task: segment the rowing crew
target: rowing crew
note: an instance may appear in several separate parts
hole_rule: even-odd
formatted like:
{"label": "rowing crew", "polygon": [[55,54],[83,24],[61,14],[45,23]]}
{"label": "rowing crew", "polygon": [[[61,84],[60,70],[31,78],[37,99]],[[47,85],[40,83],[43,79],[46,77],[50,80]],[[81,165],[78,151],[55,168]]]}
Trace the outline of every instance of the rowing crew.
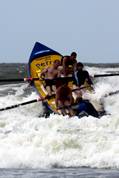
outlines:
{"label": "rowing crew", "polygon": [[[50,96],[54,93],[56,94],[56,98],[55,100],[57,109],[59,109],[63,115],[69,114],[71,116],[77,115],[84,111],[90,115],[92,115],[96,117],[98,117],[98,113],[90,102],[82,99],[82,94],[80,88],[81,87],[87,82],[89,86],[93,86],[91,85],[93,84],[88,72],[85,70],[83,70],[84,65],[76,60],[77,54],[74,52],[72,52],[70,56],[65,56],[60,60],[62,61],[56,60],[55,60],[52,66],[47,68],[42,71],[40,77],[44,79],[45,79],[45,87],[47,91],[49,96]],[[70,87],[68,85],[69,81],[68,77],[71,77],[73,81],[73,88],[75,88],[73,92]],[[73,107],[74,104],[78,104],[77,105]],[[58,78],[57,79],[57,80],[54,79]]]}

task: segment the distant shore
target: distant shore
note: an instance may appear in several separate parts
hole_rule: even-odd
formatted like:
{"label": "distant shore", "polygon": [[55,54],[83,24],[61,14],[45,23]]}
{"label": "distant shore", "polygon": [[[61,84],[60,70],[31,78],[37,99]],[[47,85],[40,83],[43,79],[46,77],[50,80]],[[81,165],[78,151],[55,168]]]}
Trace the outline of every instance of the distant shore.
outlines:
{"label": "distant shore", "polygon": [[[28,69],[28,64],[26,63],[0,63],[0,78],[3,79],[18,78],[18,79],[21,78],[27,77],[29,76]],[[115,68],[119,68],[119,63],[99,63],[101,64],[95,63],[84,63],[84,66],[92,67],[103,68]],[[111,73],[113,73],[112,70]],[[2,82],[0,83],[1,85],[2,83]],[[118,73],[118,69],[117,70]]]}

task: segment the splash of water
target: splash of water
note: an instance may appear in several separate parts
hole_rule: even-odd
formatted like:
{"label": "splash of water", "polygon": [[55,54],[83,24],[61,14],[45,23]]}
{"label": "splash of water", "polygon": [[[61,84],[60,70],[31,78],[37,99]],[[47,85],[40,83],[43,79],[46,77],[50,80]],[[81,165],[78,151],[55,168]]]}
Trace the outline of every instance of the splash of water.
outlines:
{"label": "splash of water", "polygon": [[[41,103],[36,103],[21,107],[11,110],[0,112],[0,158],[1,162],[0,167],[3,168],[19,168],[30,167],[34,168],[41,167],[39,168],[58,167],[74,167],[85,166],[102,168],[103,167],[109,168],[110,167],[115,168],[119,168],[119,117],[118,113],[119,103],[119,95],[114,95],[103,99],[106,111],[110,113],[110,115],[104,116],[100,119],[95,118],[90,116],[79,119],[77,117],[69,118],[68,116],[62,117],[64,116],[52,114],[48,120],[42,117],[39,117],[39,115],[43,110]],[[14,90],[14,92],[7,95],[6,93],[0,97],[0,108],[10,105],[18,103],[27,101],[33,99],[37,97],[36,93],[33,90],[29,95],[24,95],[24,91],[27,86],[22,84],[21,86],[17,85],[1,86],[0,90],[4,93],[5,90]],[[111,92],[119,88],[119,77],[111,77],[109,78],[102,78],[97,80],[99,81],[95,83],[95,92],[92,97],[99,99],[109,92]],[[113,69],[109,69],[87,68],[92,75],[96,70],[96,73],[106,72]]]}

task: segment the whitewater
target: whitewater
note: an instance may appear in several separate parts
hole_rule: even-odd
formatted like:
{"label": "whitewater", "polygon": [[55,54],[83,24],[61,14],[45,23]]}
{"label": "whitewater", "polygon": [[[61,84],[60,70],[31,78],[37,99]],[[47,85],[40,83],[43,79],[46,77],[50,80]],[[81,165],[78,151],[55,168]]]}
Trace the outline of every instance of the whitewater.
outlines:
{"label": "whitewater", "polygon": [[[101,168],[106,168],[119,169],[119,94],[114,95],[105,97],[106,94],[113,92],[119,89],[119,76],[115,76],[111,77],[101,78],[94,80],[94,85],[95,93],[89,96],[94,99],[103,101],[105,110],[109,114],[103,116],[99,119],[91,116],[87,117],[86,116],[80,119],[76,117],[69,118],[69,116],[63,116],[55,114],[51,114],[49,118],[39,117],[43,112],[43,107],[41,102],[35,103],[9,110],[0,112],[0,168],[19,168],[17,169],[26,168],[42,169],[59,168],[76,168],[80,167]],[[37,98],[38,96],[35,90],[34,90],[26,83],[11,84],[0,85],[0,108],[17,104],[31,100]],[[114,72],[119,71],[119,68],[107,68],[89,67],[87,66],[86,68],[92,76],[95,74],[101,74]]]}

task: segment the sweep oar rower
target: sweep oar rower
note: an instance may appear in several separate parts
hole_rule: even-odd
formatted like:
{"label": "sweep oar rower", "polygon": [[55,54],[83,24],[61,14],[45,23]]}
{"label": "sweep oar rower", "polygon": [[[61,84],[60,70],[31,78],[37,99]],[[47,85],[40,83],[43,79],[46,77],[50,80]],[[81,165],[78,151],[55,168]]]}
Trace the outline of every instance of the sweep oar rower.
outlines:
{"label": "sweep oar rower", "polygon": [[49,96],[53,94],[53,92],[57,91],[56,90],[55,81],[54,79],[58,77],[58,68],[60,65],[60,61],[59,60],[55,60],[52,66],[47,68],[42,71],[40,77],[44,79],[45,79],[45,83],[44,87],[45,87],[47,91]]}
{"label": "sweep oar rower", "polygon": [[74,73],[75,84],[80,87],[81,86],[85,84],[86,83],[91,86],[93,85],[93,83],[89,75],[88,71],[84,70],[83,71],[84,65],[80,62],[79,61],[76,65],[76,67]]}
{"label": "sweep oar rower", "polygon": [[76,52],[72,52],[70,56],[65,56],[61,59],[61,63],[63,70],[64,77],[65,76],[72,75],[74,71],[75,66],[77,62],[76,57],[77,57],[77,53]]}
{"label": "sweep oar rower", "polygon": [[63,116],[64,115],[68,114],[70,116],[75,116],[75,115],[80,117],[84,116],[88,116],[90,115],[95,117],[99,117],[99,115],[97,111],[93,105],[87,100],[84,100],[81,96],[81,95],[79,96],[75,102],[74,104],[74,99],[72,93],[72,91],[68,86],[66,82],[65,84],[59,87],[58,88],[56,91],[56,102],[57,110],[58,108],[61,112]]}
{"label": "sweep oar rower", "polygon": [[80,117],[85,116],[89,116],[90,115],[94,117],[99,117],[99,115],[97,111],[91,102],[88,100],[83,99],[80,95],[79,98],[78,97],[74,106],[72,106],[72,110],[73,108],[76,113],[76,115]]}
{"label": "sweep oar rower", "polygon": [[56,91],[56,101],[55,99],[57,109],[60,109],[62,114],[62,115],[66,115],[67,114],[71,116],[74,116],[74,112],[72,108],[71,107],[72,103],[73,105],[74,100],[73,98],[71,89],[68,87],[68,82],[64,82],[64,84],[60,86],[59,85]]}
{"label": "sweep oar rower", "polygon": [[[93,89],[92,84],[93,86],[93,83],[89,75],[88,71],[84,70],[83,71],[84,65],[80,62],[78,62],[75,67],[74,73],[73,76],[73,81],[74,79],[73,85],[73,89],[77,89],[77,90],[74,91],[73,94],[75,98],[77,98],[81,95],[83,94],[88,90],[92,91]],[[82,90],[80,89],[81,87],[82,89]],[[79,88],[79,91],[78,89]]]}

